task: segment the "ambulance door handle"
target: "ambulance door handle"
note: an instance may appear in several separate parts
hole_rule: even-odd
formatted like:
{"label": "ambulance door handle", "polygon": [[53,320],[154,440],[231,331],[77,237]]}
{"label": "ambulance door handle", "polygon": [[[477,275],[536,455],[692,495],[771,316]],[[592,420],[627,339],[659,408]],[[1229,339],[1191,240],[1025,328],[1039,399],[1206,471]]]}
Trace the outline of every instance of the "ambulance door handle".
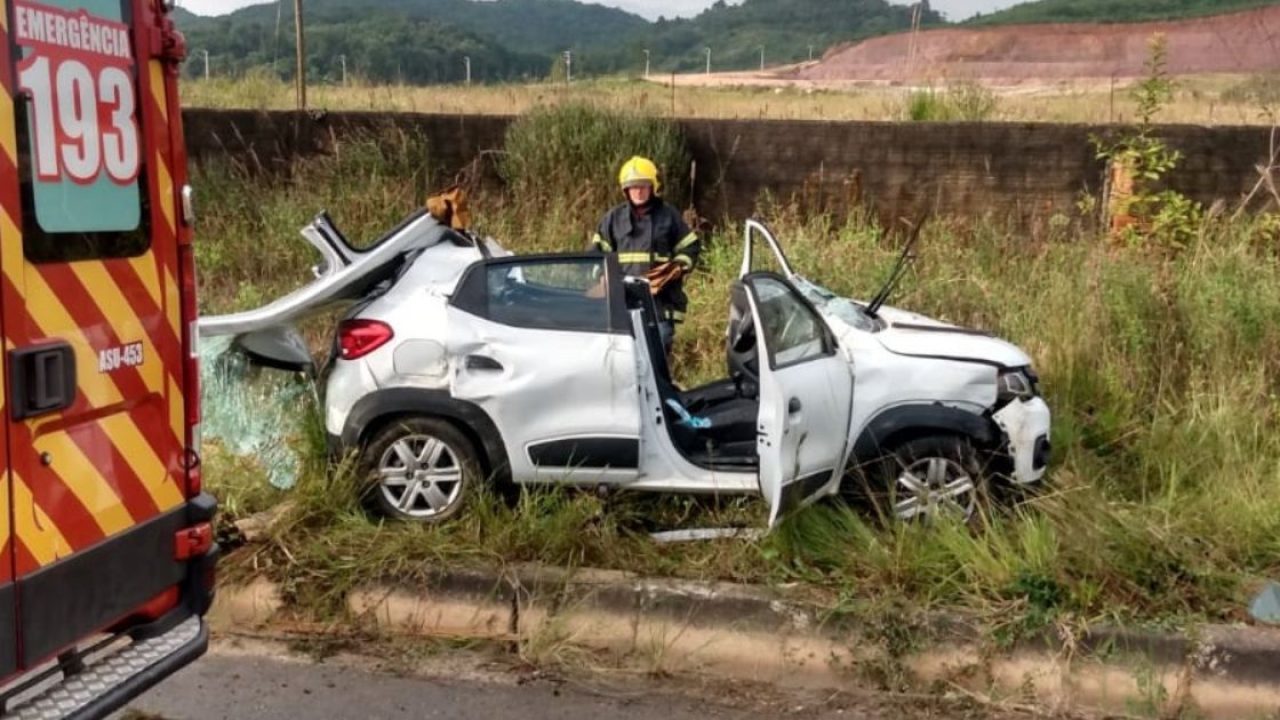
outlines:
{"label": "ambulance door handle", "polygon": [[74,350],[67,342],[55,341],[49,343],[17,349],[10,352],[9,360],[12,416],[15,421],[60,411],[71,407],[74,403],[77,393]]}

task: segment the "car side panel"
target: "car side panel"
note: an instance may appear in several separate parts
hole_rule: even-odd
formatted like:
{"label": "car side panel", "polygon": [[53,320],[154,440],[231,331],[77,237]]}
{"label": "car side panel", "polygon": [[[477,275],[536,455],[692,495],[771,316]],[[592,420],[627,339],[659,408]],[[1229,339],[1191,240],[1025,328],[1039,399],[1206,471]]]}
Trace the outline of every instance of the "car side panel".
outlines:
{"label": "car side panel", "polygon": [[[555,457],[569,456],[571,465],[539,466],[531,449],[545,444],[579,440],[597,445],[602,441],[639,441],[639,417],[635,367],[635,340],[628,335],[518,328],[494,323],[451,307],[449,355],[453,367],[452,396],[478,404],[498,424],[516,482],[561,481],[570,483],[623,482],[636,478],[638,467],[584,467],[572,460],[572,452],[557,451]],[[496,369],[476,366],[470,359],[480,356],[494,362]]]}
{"label": "car side panel", "polygon": [[856,367],[853,413],[850,442],[855,443],[878,417],[891,409],[904,406],[940,404],[979,416],[996,402],[996,368],[984,364],[904,356],[893,354],[880,345],[873,334],[850,329],[829,319],[842,346],[841,350],[846,359]]}

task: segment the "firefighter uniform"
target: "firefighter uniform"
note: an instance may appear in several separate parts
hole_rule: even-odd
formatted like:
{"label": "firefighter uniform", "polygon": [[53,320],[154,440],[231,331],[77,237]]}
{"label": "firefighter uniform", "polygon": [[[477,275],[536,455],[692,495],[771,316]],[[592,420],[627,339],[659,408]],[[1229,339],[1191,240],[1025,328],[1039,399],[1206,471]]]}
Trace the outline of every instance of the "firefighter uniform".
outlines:
{"label": "firefighter uniform", "polygon": [[654,297],[664,329],[664,342],[669,348],[675,325],[683,321],[688,302],[683,286],[683,275],[693,270],[697,263],[701,247],[697,234],[690,229],[678,211],[657,196],[659,185],[656,166],[644,158],[634,158],[623,167],[619,180],[623,190],[639,183],[651,185],[654,193],[648,202],[641,206],[633,206],[629,200],[614,208],[603,217],[592,239],[593,247],[600,252],[616,253],[623,272],[628,276],[654,279],[655,272],[662,277]]}

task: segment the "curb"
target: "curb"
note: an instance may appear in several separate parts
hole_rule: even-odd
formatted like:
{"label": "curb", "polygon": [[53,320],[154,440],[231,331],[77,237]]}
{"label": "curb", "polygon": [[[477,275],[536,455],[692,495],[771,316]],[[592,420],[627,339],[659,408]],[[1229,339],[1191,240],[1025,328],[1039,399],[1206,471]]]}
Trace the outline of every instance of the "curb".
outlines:
{"label": "curb", "polygon": [[[520,652],[535,661],[563,660],[576,648],[604,652],[651,672],[691,672],[798,687],[839,689],[872,684],[897,690],[908,685],[959,690],[991,699],[1124,712],[1138,709],[1163,716],[1194,707],[1202,716],[1228,718],[1275,713],[1280,707],[1280,630],[1215,625],[1198,628],[1192,637],[1105,627],[1091,628],[1073,641],[1046,634],[995,652],[975,628],[951,616],[866,618],[836,614],[788,589],[638,577],[624,572],[519,566],[502,573],[440,570],[419,586],[389,584],[355,590],[346,598],[353,625],[419,636],[515,641]],[[259,630],[280,619],[286,609],[279,586],[259,577],[244,586],[221,588],[209,619],[215,629]]]}

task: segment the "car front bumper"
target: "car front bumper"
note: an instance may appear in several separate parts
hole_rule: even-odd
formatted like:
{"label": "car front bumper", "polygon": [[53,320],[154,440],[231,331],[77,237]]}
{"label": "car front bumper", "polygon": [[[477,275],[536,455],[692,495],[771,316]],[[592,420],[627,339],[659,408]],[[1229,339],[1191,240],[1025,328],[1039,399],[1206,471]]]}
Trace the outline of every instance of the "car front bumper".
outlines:
{"label": "car front bumper", "polygon": [[1050,432],[1051,428],[1051,412],[1043,399],[1037,397],[1029,400],[1015,400],[996,413],[993,418],[1004,434],[1007,452],[1012,464],[1011,479],[1016,485],[1028,485],[1036,483],[1043,479],[1051,458]]}

